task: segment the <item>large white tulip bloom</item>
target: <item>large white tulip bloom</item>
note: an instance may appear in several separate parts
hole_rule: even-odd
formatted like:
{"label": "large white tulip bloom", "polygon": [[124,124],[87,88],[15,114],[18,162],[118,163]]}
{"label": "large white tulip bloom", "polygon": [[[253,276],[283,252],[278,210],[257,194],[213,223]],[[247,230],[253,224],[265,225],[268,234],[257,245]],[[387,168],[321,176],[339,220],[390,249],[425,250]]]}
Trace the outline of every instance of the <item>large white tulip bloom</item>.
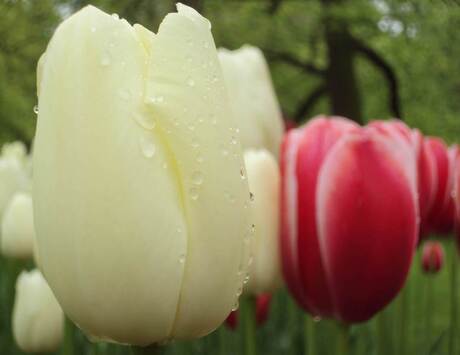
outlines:
{"label": "large white tulip bloom", "polygon": [[139,25],[132,26],[89,5],[59,25],[39,65],[39,110],[34,152],[34,212],[41,269],[67,315],[87,333],[100,339],[138,345],[203,336],[219,326],[236,302],[238,292],[246,275],[249,256],[245,235],[250,232],[249,193],[240,143],[232,118],[209,22],[191,8],[178,4],[178,12],[166,15],[156,35]]}
{"label": "large white tulip bloom", "polygon": [[245,45],[239,49],[232,51],[222,48],[217,51],[231,101],[232,110],[240,132],[243,148],[267,149],[277,158],[284,129],[280,107],[273,87],[269,70],[263,54],[259,48]]}
{"label": "large white tulip bloom", "polygon": [[33,211],[32,198],[28,193],[18,192],[13,197],[7,207],[1,221],[0,249],[2,254],[9,257],[24,258],[32,258],[34,251],[35,229],[34,231]]}
{"label": "large white tulip bloom", "polygon": [[255,232],[253,240],[251,244],[252,254],[252,260],[249,271],[250,278],[248,283],[245,287],[245,293],[256,294],[272,292],[281,284],[280,257],[278,244],[279,242],[279,195],[280,177],[278,163],[271,153],[266,150],[246,150],[244,156],[250,190],[254,197],[251,209],[253,214],[252,218]]}
{"label": "large white tulip bloom", "polygon": [[13,334],[15,340],[20,349],[26,352],[51,352],[57,350],[63,338],[64,316],[62,310],[48,285],[40,272],[36,269],[29,272],[23,271],[19,276],[16,282],[16,292],[12,318]]}

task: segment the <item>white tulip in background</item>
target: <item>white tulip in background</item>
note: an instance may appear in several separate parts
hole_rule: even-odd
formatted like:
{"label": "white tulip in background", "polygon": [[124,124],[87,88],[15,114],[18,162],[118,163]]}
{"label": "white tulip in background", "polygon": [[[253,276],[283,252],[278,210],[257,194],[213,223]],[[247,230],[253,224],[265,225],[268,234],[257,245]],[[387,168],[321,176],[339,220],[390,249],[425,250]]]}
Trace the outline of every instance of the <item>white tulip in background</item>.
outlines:
{"label": "white tulip in background", "polygon": [[0,156],[0,219],[3,214],[6,207],[10,202],[10,200],[17,191],[30,191],[30,178],[26,167],[28,158],[26,154],[25,146],[19,142],[13,142],[15,143],[5,144],[2,148],[2,152]]}
{"label": "white tulip in background", "polygon": [[242,143],[244,149],[255,148],[264,148],[270,151],[277,158],[284,128],[281,112],[273,86],[269,70],[261,49],[246,45],[239,49],[232,51],[223,48],[219,49],[219,58],[229,94],[232,110],[239,129]]}
{"label": "white tulip in background", "polygon": [[29,193],[18,192],[12,198],[6,208],[1,221],[0,248],[2,254],[8,257],[23,258],[32,258],[34,251],[35,236],[33,216],[32,198]]}
{"label": "white tulip in background", "polygon": [[250,189],[254,197],[254,201],[251,208],[253,215],[255,234],[252,243],[252,255],[253,259],[251,263],[249,273],[250,277],[249,282],[244,289],[246,293],[257,295],[258,294],[272,292],[281,284],[280,260],[278,244],[279,224],[279,190],[280,180],[278,164],[276,160],[271,153],[266,150],[247,150],[244,155],[247,174]]}
{"label": "white tulip in background", "polygon": [[20,349],[26,352],[49,352],[57,350],[63,338],[64,316],[62,311],[51,290],[40,272],[36,269],[29,272],[25,271],[21,272],[16,282],[16,290],[12,321],[13,333],[14,338]]}
{"label": "white tulip in background", "polygon": [[191,8],[178,4],[178,12],[166,15],[156,35],[140,25],[129,26],[128,22],[89,6],[69,18],[58,27],[39,65],[39,110],[34,152],[34,210],[41,269],[67,315],[87,333],[103,340],[142,345],[164,341],[173,338],[192,338],[206,335],[221,324],[237,301],[238,292],[246,275],[250,251],[244,237],[251,232],[249,216],[249,189],[245,176],[243,156],[208,21]]}

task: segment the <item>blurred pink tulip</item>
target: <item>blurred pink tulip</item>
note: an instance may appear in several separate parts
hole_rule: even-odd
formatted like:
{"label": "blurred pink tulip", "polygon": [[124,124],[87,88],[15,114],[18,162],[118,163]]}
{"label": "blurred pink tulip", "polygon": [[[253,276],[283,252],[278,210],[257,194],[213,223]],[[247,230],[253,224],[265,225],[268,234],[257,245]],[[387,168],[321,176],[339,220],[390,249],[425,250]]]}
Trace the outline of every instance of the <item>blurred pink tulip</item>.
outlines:
{"label": "blurred pink tulip", "polygon": [[306,125],[288,132],[283,142],[281,158],[282,180],[282,217],[281,250],[285,280],[295,299],[306,310],[316,316],[331,317],[347,323],[366,321],[391,301],[401,288],[406,278],[417,241],[418,204],[416,200],[417,181],[415,156],[410,134],[406,137],[405,130],[378,124],[372,127],[362,128],[347,119],[319,117],[312,120]]}
{"label": "blurred pink tulip", "polygon": [[424,243],[422,251],[422,268],[425,273],[436,273],[440,271],[444,263],[444,250],[442,244],[438,242],[428,241]]}

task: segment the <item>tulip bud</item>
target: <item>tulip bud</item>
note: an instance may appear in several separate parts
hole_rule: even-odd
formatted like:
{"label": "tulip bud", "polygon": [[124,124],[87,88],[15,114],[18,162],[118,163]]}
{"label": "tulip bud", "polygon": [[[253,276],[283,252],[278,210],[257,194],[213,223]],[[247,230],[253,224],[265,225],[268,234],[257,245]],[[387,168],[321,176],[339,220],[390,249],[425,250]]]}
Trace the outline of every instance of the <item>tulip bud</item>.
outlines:
{"label": "tulip bud", "polygon": [[218,52],[220,62],[229,94],[232,109],[237,125],[240,130],[241,141],[244,149],[267,149],[277,158],[284,128],[280,107],[273,87],[268,67],[260,48],[245,45],[239,49],[232,51],[222,48]]}
{"label": "tulip bud", "polygon": [[[256,306],[255,310],[256,314],[256,324],[261,327],[267,321],[269,313],[272,295],[267,293],[268,294],[261,294],[256,297]],[[230,313],[227,318],[225,322],[226,326],[232,330],[234,330],[238,327],[239,319],[239,310],[235,310]]]}
{"label": "tulip bud", "polygon": [[3,216],[1,227],[1,250],[2,254],[9,257],[24,258],[29,258],[33,257],[35,234],[33,216],[33,212],[32,199],[30,195],[26,193],[16,193],[9,203]]}
{"label": "tulip bud", "polygon": [[252,219],[254,223],[253,230],[254,235],[251,246],[253,259],[249,269],[249,273],[250,277],[248,283],[245,287],[245,292],[256,295],[274,291],[279,285],[281,281],[278,244],[279,222],[279,174],[278,165],[274,157],[267,150],[247,150],[244,155],[248,181],[250,190],[253,195],[254,200],[251,205]]}
{"label": "tulip bud", "polygon": [[346,323],[360,322],[369,319],[391,301],[401,288],[406,278],[414,251],[417,235],[418,206],[416,199],[416,180],[414,155],[404,136],[371,128],[360,128],[345,119],[316,118],[305,126],[290,131],[284,139],[281,157],[282,185],[281,241],[283,270],[288,286],[301,306],[315,316],[332,317]]}
{"label": "tulip bud", "polygon": [[442,244],[438,242],[431,242],[429,241],[424,243],[422,251],[422,268],[425,273],[438,273],[441,269],[444,263],[444,250]]}
{"label": "tulip bud", "polygon": [[20,349],[26,352],[53,352],[57,350],[62,340],[63,336],[64,317],[62,311],[51,290],[39,270],[34,270],[29,272],[23,271],[19,276],[16,283],[16,291],[12,322],[14,338]]}
{"label": "tulip bud", "polygon": [[95,338],[122,343],[145,345],[175,339],[187,339],[206,335],[222,323],[235,303],[247,271],[249,252],[243,238],[250,227],[249,210],[243,207],[250,202],[248,183],[240,174],[244,169],[243,155],[232,117],[209,22],[190,7],[178,4],[178,12],[166,15],[156,35],[139,25],[130,26],[127,22],[89,6],[65,20],[56,30],[41,61],[39,89],[39,108],[34,153],[34,214],[41,269],[66,314],[88,334]]}

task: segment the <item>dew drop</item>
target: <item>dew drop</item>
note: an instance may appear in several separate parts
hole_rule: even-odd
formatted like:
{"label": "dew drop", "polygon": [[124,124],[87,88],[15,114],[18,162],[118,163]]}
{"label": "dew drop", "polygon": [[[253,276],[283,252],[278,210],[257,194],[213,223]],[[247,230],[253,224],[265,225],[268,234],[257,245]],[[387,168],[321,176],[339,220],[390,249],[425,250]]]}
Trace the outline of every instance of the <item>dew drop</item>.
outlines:
{"label": "dew drop", "polygon": [[149,100],[150,103],[152,104],[163,103],[164,101],[164,97],[160,95],[161,96],[152,96]]}
{"label": "dew drop", "polygon": [[176,233],[181,233],[182,231],[181,227],[177,227],[176,231],[178,232]]}
{"label": "dew drop", "polygon": [[246,178],[246,176],[245,171],[243,167],[241,167],[240,170],[240,175],[243,180],[247,179]]}
{"label": "dew drop", "polygon": [[237,294],[236,292],[237,297],[238,297],[242,294],[243,288],[240,286],[237,290]]}
{"label": "dew drop", "polygon": [[225,157],[228,156],[229,153],[227,149],[224,148],[222,151],[222,155]]}
{"label": "dew drop", "polygon": [[110,16],[113,16],[111,17],[118,20],[119,19],[119,15],[115,13],[114,13]]}
{"label": "dew drop", "polygon": [[162,165],[163,169],[167,169],[167,164],[165,161]]}
{"label": "dew drop", "polygon": [[235,311],[238,309],[239,305],[238,299],[237,299],[232,307],[233,308],[230,310]]}
{"label": "dew drop", "polygon": [[243,281],[243,284],[247,284],[248,283],[250,278],[249,274],[246,274],[246,275]]}
{"label": "dew drop", "polygon": [[195,126],[193,124],[189,124],[188,127],[188,128],[190,131],[194,131],[195,130]]}
{"label": "dew drop", "polygon": [[185,254],[181,254],[179,258],[179,261],[182,265],[185,261]]}
{"label": "dew drop", "polygon": [[202,184],[204,179],[203,178],[203,174],[201,172],[197,171],[195,171],[192,175],[192,180],[195,185],[200,185]]}
{"label": "dew drop", "polygon": [[250,201],[253,202],[254,200],[254,195],[251,191],[249,194]]}
{"label": "dew drop", "polygon": [[92,27],[91,30],[92,33],[95,33],[96,32],[96,28],[94,27]]}
{"label": "dew drop", "polygon": [[106,54],[101,57],[101,61],[100,62],[101,66],[109,66],[111,62],[110,57]]}
{"label": "dew drop", "polygon": [[149,137],[141,137],[139,141],[141,150],[145,158],[152,158],[155,154],[156,149],[154,144]]}
{"label": "dew drop", "polygon": [[255,224],[252,224],[250,228],[251,233],[254,233],[255,231]]}
{"label": "dew drop", "polygon": [[206,49],[210,48],[209,47],[209,43],[205,41],[204,40],[203,47]]}
{"label": "dew drop", "polygon": [[187,80],[187,84],[188,86],[193,87],[195,86],[195,82],[192,78],[188,78]]}
{"label": "dew drop", "polygon": [[36,104],[33,108],[33,112],[36,114],[40,113],[39,112],[38,104],[37,106]]}
{"label": "dew drop", "polygon": [[237,144],[237,140],[236,140],[235,136],[232,136],[231,139],[231,141],[230,141],[232,145],[236,145]]}
{"label": "dew drop", "polygon": [[138,113],[134,114],[134,120],[143,128],[147,130],[151,130],[155,128],[156,124],[156,122],[152,116],[149,115],[137,114]]}
{"label": "dew drop", "polygon": [[197,200],[199,195],[198,190],[197,188],[191,188],[189,192],[190,194],[190,198],[193,200]]}
{"label": "dew drop", "polygon": [[313,321],[317,323],[321,321],[321,317],[319,316],[314,316],[313,319]]}

